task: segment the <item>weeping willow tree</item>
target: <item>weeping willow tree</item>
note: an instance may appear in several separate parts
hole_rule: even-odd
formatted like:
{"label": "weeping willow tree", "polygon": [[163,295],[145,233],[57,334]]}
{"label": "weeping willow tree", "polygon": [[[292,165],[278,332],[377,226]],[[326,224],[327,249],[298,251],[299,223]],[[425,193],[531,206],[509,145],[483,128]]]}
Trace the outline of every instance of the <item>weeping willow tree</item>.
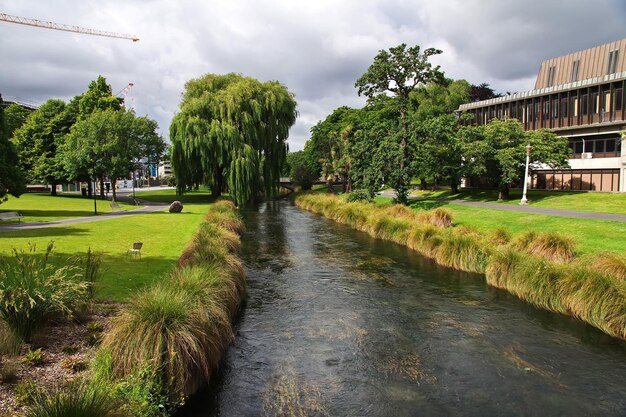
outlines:
{"label": "weeping willow tree", "polygon": [[172,143],[171,162],[177,181],[177,190],[180,194],[201,183],[210,185],[214,196],[219,196],[223,192],[229,192],[238,206],[244,205],[261,192],[271,199],[278,191],[281,168],[286,158],[289,129],[295,122],[297,114],[294,96],[280,82],[272,81],[263,83],[255,79],[231,73],[226,75],[209,74],[187,82],[179,112],[174,117],[170,127],[170,139]]}

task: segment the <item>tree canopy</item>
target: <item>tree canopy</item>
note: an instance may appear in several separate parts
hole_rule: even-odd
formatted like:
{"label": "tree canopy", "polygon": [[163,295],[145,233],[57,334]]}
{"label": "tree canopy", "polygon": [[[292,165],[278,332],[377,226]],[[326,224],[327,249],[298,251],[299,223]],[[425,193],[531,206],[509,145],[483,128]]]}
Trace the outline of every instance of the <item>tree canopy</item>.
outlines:
{"label": "tree canopy", "polygon": [[287,153],[287,140],[290,128],[295,122],[297,116],[295,96],[277,81],[261,82],[253,78],[231,73],[224,75],[209,74],[187,82],[179,112],[174,117],[170,127],[170,139],[172,143],[172,166],[177,179],[177,191],[181,193],[201,183],[208,183],[216,196],[228,190],[238,206],[245,205],[261,191],[272,198],[278,191],[281,169]]}
{"label": "tree canopy", "polygon": [[431,56],[441,54],[443,51],[433,48],[427,48],[422,52],[420,46],[409,47],[405,44],[401,44],[388,50],[381,50],[376,56],[368,69],[355,83],[359,95],[363,94],[371,100],[383,97],[390,93],[396,98],[393,103],[397,106],[400,119],[396,129],[389,131],[385,138],[389,145],[393,145],[396,140],[399,144],[392,147],[400,152],[393,157],[398,165],[394,173],[391,184],[395,189],[398,195],[398,200],[407,203],[408,187],[411,175],[408,169],[411,157],[408,146],[408,126],[407,114],[409,110],[409,98],[411,93],[421,86],[428,84],[439,84],[444,82],[444,75],[439,66],[434,67],[429,60]]}
{"label": "tree canopy", "polygon": [[17,153],[12,143],[9,139],[8,129],[5,120],[4,108],[1,104],[1,97],[0,100],[0,203],[6,200],[6,195],[9,194],[17,197],[26,191],[26,182],[18,163]]}

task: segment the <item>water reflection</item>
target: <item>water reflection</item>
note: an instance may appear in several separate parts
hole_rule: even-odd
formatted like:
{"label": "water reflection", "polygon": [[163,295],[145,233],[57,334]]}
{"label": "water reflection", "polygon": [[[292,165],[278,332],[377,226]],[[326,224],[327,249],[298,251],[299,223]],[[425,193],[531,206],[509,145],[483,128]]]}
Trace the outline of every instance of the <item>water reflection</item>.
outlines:
{"label": "water reflection", "polygon": [[236,342],[228,353],[224,367],[210,389],[193,399],[181,416],[365,416],[464,415],[475,416],[504,415],[626,415],[626,349],[623,344],[576,320],[540,311],[503,292],[486,287],[483,276],[446,270],[400,246],[382,242],[282,202],[265,204],[257,211],[247,212],[243,254],[249,279],[249,300],[237,326]]}

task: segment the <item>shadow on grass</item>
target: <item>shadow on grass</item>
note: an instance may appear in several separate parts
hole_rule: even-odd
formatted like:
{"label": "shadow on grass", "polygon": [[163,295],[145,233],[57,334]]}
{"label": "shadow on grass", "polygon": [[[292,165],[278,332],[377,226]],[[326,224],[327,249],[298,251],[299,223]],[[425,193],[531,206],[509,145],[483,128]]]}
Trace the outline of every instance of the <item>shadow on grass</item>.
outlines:
{"label": "shadow on grass", "polygon": [[20,213],[25,217],[86,217],[93,216],[93,210],[20,210]]}
{"label": "shadow on grass", "polygon": [[[95,299],[101,301],[124,301],[141,290],[163,279],[175,266],[178,258],[174,257],[170,258],[150,254],[148,247],[143,249],[141,258],[126,253],[127,248],[121,248],[115,253],[108,253],[96,252],[101,258],[100,275],[95,285]],[[49,264],[59,267],[74,263],[87,253],[88,246],[75,253],[65,253],[53,251],[49,259]],[[10,264],[14,258],[11,253],[1,253],[0,258],[0,264]],[[41,258],[45,249],[45,245],[37,245],[35,257]],[[28,253],[28,244],[17,244],[15,249]]]}
{"label": "shadow on grass", "polygon": [[414,200],[409,202],[409,206],[414,209],[421,210],[430,210],[447,205],[450,203],[444,200]]}
{"label": "shadow on grass", "polygon": [[19,227],[13,228],[7,228],[0,225],[0,238],[26,238],[49,237],[56,237],[74,235],[83,235],[87,232],[76,228],[59,226],[43,227],[35,229],[20,229]]}
{"label": "shadow on grass", "polygon": [[[418,198],[428,200],[448,200],[455,199],[467,201],[486,202],[501,202],[503,203],[521,200],[522,195],[522,189],[511,189],[509,195],[509,200],[503,201],[498,200],[499,191],[494,189],[466,189],[454,194],[449,190],[445,190],[425,191],[419,192]],[[532,202],[539,202],[556,197],[571,195],[579,195],[586,192],[582,191],[575,192],[567,191],[528,190],[530,200],[532,195]]]}

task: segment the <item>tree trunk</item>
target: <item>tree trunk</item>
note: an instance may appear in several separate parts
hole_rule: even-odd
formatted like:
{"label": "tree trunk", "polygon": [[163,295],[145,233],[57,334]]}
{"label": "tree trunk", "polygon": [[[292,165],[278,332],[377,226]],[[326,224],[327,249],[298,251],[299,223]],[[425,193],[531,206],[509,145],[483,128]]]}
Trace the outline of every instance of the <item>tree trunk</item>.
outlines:
{"label": "tree trunk", "polygon": [[347,179],[347,192],[349,192],[349,193],[353,191],[352,183],[352,179],[350,174],[348,174]]}
{"label": "tree trunk", "polygon": [[116,193],[117,181],[117,177],[114,177],[112,180],[111,184],[112,192],[112,201],[116,202]]}
{"label": "tree trunk", "polygon": [[422,178],[424,177],[420,178],[420,190],[426,190],[427,188],[427,182],[426,178]]}
{"label": "tree trunk", "polygon": [[499,189],[499,193],[498,200],[509,200],[509,186],[507,185],[501,185]]}
{"label": "tree trunk", "polygon": [[451,187],[451,191],[453,194],[457,194],[459,191],[459,185],[457,180],[455,179],[451,179],[450,185]]}
{"label": "tree trunk", "polygon": [[330,193],[335,194],[335,191],[333,185],[333,180],[331,179],[327,179],[327,186]]}
{"label": "tree trunk", "polygon": [[56,183],[52,183],[51,186],[51,196],[57,196]]}
{"label": "tree trunk", "polygon": [[105,199],[104,181],[104,178],[101,177],[99,180],[100,188],[100,199]]}
{"label": "tree trunk", "polygon": [[221,194],[223,186],[223,179],[221,173],[221,171],[219,167],[214,168],[213,179],[213,183],[211,189],[212,196],[216,198],[221,196]]}
{"label": "tree trunk", "polygon": [[87,186],[88,194],[88,198],[90,198],[91,199],[93,194],[92,185],[92,181],[90,180],[88,180],[88,188]]}

